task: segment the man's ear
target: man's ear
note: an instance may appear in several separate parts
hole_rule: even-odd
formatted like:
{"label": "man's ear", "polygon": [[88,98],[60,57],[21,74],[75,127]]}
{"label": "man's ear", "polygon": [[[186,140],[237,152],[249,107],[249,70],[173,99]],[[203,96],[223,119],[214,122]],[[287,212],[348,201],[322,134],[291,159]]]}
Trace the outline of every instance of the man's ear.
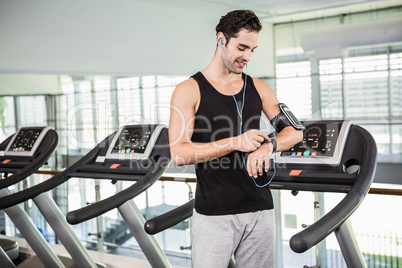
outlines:
{"label": "man's ear", "polygon": [[225,45],[226,45],[226,39],[223,33],[221,32],[219,32],[216,37],[216,41],[218,45],[218,46]]}

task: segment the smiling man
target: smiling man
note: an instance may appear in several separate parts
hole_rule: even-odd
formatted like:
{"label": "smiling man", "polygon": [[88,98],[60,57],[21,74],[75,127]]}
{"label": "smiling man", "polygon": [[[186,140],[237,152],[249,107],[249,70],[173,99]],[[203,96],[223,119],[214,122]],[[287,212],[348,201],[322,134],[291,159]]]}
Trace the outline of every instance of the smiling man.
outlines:
{"label": "smiling man", "polygon": [[258,18],[251,10],[235,10],[223,16],[216,27],[216,51],[210,63],[205,69],[178,85],[173,94],[171,102],[171,114],[169,126],[169,135],[172,158],[176,165],[195,164],[197,180],[192,230],[192,257],[193,267],[227,267],[232,255],[234,255],[237,267],[274,267],[275,223],[272,198],[268,183],[269,179],[265,173],[269,167],[269,159],[274,150],[286,150],[302,139],[302,133],[293,127],[285,124],[274,140],[270,140],[266,134],[259,130],[261,113],[275,121],[280,113],[279,103],[272,89],[262,80],[248,76],[243,71],[258,45],[259,32],[263,28]]}

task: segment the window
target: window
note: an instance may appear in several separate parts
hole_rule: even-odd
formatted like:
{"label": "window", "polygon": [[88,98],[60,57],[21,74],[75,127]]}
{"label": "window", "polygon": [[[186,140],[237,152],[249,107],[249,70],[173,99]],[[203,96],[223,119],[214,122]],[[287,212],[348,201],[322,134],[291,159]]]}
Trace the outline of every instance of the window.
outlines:
{"label": "window", "polygon": [[324,60],[320,61],[319,66],[320,87],[321,107],[321,113],[323,119],[338,119],[344,117],[343,110],[343,90],[342,59],[332,59],[330,60]]}
{"label": "window", "polygon": [[311,76],[310,78],[311,71],[310,62],[306,61],[300,61],[302,62],[282,63],[276,64],[276,73],[277,79],[276,81],[277,95],[279,102],[285,103],[300,120],[308,119],[312,114]]}
{"label": "window", "polygon": [[156,94],[157,89],[156,84],[156,77],[154,76],[145,76],[147,77],[142,77],[142,103],[143,107],[142,114],[142,123],[152,123],[156,122],[157,118],[157,114],[155,110],[155,105],[157,105]]}
{"label": "window", "polygon": [[14,98],[12,97],[0,97],[0,123],[1,127],[0,132],[0,138],[2,142],[4,140],[11,135],[16,132],[15,126],[16,120],[15,122],[14,105]]}
{"label": "window", "polygon": [[[402,131],[402,53],[392,51],[395,47],[371,50],[366,48],[362,49],[355,49],[349,53],[354,56],[318,61],[318,74],[311,74],[310,61],[300,61],[281,63],[276,64],[277,88],[277,95],[280,102],[285,102],[301,120],[309,118],[313,112],[312,103],[317,103],[316,107],[320,110],[322,119],[344,119],[353,120],[355,124],[361,125],[371,133],[376,141],[381,161],[401,162],[402,141]],[[311,92],[315,88],[319,92]],[[317,75],[318,79],[313,79]]]}
{"label": "window", "polygon": [[118,120],[120,125],[127,124],[137,124],[142,122],[141,117],[142,104],[141,100],[140,87],[140,77],[133,77],[131,78],[121,78],[117,79],[117,84],[118,106],[118,113],[119,117]]}
{"label": "window", "polygon": [[170,101],[173,91],[177,84],[186,79],[186,77],[148,76],[143,77],[121,78],[117,79],[118,110],[120,126],[121,124],[159,123],[168,124],[170,113]]}
{"label": "window", "polygon": [[345,117],[350,118],[374,118],[387,117],[389,113],[388,77],[388,64],[387,55],[367,56],[361,57],[345,58],[344,62],[345,104]]}
{"label": "window", "polygon": [[99,79],[94,79],[93,83],[92,104],[92,112],[93,112],[95,143],[96,144],[105,138],[110,134],[115,131],[114,126],[114,113],[117,108],[117,103],[112,98],[111,82],[109,78],[103,78]]}
{"label": "window", "polygon": [[0,139],[3,140],[16,132],[16,128],[31,126],[48,126],[47,117],[47,109],[45,96],[17,96],[13,97],[9,96],[0,97]]}
{"label": "window", "polygon": [[390,81],[391,85],[390,84],[392,98],[391,99],[391,115],[394,116],[402,116],[402,60],[402,53],[395,53],[390,55],[389,60],[390,69],[391,77]]}
{"label": "window", "polygon": [[18,112],[18,119],[20,127],[29,126],[47,126],[46,103],[44,96],[21,96],[17,98],[17,107],[19,107]]}
{"label": "window", "polygon": [[[379,55],[358,55],[359,50],[354,50],[357,56],[340,59],[323,60],[319,61],[320,77],[320,99],[323,119],[329,119],[340,118],[351,119],[368,130],[372,134],[376,141],[379,153],[385,161],[401,161],[396,157],[391,156],[401,155],[401,122],[400,118],[401,114],[402,92],[402,74],[401,70],[402,64],[402,53],[387,53],[384,48]],[[367,54],[367,51],[360,51]]]}
{"label": "window", "polygon": [[168,125],[169,121],[170,113],[170,103],[172,94],[177,84],[178,84],[188,78],[179,76],[177,77],[158,76],[157,79],[158,90],[157,97],[157,121],[164,124]]}

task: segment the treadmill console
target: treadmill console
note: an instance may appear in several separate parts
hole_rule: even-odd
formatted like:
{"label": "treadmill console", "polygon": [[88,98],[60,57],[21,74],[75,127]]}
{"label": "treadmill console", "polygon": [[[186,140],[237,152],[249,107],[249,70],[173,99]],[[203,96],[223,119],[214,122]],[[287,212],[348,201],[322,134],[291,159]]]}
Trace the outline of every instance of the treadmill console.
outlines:
{"label": "treadmill console", "polygon": [[23,127],[25,128],[20,128],[12,138],[8,144],[4,153],[4,155],[15,156],[27,156],[29,157],[34,155],[41,142],[49,130],[53,128],[50,127]]}
{"label": "treadmill console", "polygon": [[133,159],[148,159],[155,145],[157,139],[160,133],[166,126],[162,125],[127,125],[120,128],[119,129],[113,139],[107,151],[105,158],[108,159],[130,160]]}
{"label": "treadmill console", "polygon": [[347,120],[331,120],[327,121],[308,121],[302,122],[306,129],[303,134],[303,141],[297,144],[288,150],[280,152],[280,154],[277,160],[279,163],[302,164],[323,164],[336,166],[340,164],[343,151],[351,124],[351,121]]}

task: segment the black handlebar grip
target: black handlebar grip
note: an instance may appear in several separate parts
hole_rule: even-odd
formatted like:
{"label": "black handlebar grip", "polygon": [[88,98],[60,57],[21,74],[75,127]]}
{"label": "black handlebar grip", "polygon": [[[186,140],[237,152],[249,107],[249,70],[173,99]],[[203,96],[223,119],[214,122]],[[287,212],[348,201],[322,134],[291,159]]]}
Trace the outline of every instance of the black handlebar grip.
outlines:
{"label": "black handlebar grip", "polygon": [[194,203],[194,199],[185,204],[178,207],[168,212],[145,222],[144,227],[145,231],[149,234],[153,235],[169,228],[191,217],[193,213]]}
{"label": "black handlebar grip", "polygon": [[371,134],[361,127],[354,125],[350,131],[354,133],[358,138],[361,144],[361,148],[364,152],[360,165],[360,171],[352,188],[338,205],[319,220],[309,227],[293,236],[290,241],[290,246],[292,250],[298,253],[302,253],[317,244],[331,233],[341,226],[358,207],[366,196],[374,179],[377,159],[377,149],[376,144]]}

